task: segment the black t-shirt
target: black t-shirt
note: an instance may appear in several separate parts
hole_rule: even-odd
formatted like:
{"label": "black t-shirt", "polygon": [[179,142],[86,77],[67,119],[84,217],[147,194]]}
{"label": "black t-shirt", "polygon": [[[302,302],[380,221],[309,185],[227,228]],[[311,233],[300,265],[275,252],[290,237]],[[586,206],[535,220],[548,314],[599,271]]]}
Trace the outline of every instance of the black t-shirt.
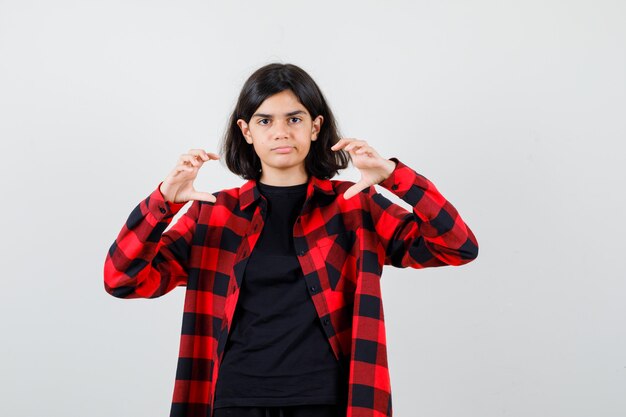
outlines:
{"label": "black t-shirt", "polygon": [[307,184],[288,186],[272,186],[258,182],[259,190],[268,202],[265,224],[258,241],[247,263],[238,302],[216,384],[214,408],[233,406],[280,406],[322,404],[340,404],[344,402],[347,391],[347,383],[323,330],[306,286],[293,244],[293,227],[305,201]]}

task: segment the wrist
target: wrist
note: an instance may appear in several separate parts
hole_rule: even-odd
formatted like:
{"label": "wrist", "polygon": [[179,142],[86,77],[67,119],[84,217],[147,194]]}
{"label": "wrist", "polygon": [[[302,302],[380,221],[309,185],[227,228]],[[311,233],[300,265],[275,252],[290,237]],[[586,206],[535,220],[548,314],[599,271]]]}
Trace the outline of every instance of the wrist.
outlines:
{"label": "wrist", "polygon": [[159,191],[163,197],[164,201],[170,202],[171,203],[175,203],[175,202],[174,198],[171,198],[172,191],[171,190],[169,186],[164,182],[162,182],[159,187]]}
{"label": "wrist", "polygon": [[386,167],[385,172],[386,174],[384,180],[388,179],[396,168],[396,162],[392,161],[394,160],[387,159],[386,162]]}

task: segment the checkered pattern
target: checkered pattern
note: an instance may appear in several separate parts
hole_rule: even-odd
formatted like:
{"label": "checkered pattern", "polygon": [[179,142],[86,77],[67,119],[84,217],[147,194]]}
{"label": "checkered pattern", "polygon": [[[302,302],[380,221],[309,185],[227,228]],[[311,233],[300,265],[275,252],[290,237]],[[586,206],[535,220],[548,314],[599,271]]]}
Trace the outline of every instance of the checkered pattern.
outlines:
{"label": "checkered pattern", "polygon": [[[388,200],[372,186],[347,201],[341,195],[353,182],[310,177],[306,200],[294,227],[294,245],[304,276],[304,280],[332,350],[346,372],[349,381],[346,417],[380,417],[392,415],[391,393],[386,350],[386,337],[380,283],[383,265],[417,268],[464,264],[474,259],[478,252],[476,239],[452,205],[442,196],[431,182],[395,158],[390,158],[397,164],[393,173],[380,184],[414,207],[412,213]],[[107,255],[104,267],[105,291],[119,298],[151,298],[160,296],[179,286],[186,286],[186,290],[179,357],[171,413],[172,417],[211,417],[216,378],[239,295],[246,263],[263,228],[267,202],[251,179],[239,187],[215,192],[216,203],[194,201],[187,212],[165,233],[172,218],[184,205],[165,201],[158,187],[133,210]]]}

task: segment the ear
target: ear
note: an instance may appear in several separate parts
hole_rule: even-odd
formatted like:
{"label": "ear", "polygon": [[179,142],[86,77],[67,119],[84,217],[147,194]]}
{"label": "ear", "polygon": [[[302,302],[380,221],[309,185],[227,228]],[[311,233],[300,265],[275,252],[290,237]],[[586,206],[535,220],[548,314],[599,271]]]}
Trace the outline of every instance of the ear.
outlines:
{"label": "ear", "polygon": [[323,116],[319,115],[312,121],[312,136],[311,140],[316,140],[319,133],[324,120]]}
{"label": "ear", "polygon": [[237,124],[241,130],[244,137],[247,143],[252,144],[252,138],[248,124],[242,119],[237,119]]}

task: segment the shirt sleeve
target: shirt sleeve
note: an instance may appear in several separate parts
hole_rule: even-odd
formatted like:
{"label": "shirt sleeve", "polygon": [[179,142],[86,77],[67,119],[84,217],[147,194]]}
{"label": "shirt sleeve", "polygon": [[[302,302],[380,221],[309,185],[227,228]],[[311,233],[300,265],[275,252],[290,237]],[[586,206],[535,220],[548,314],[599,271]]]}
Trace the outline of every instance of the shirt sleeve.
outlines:
{"label": "shirt sleeve", "polygon": [[174,203],[165,200],[160,192],[160,182],[156,189],[132,211],[107,254],[104,266],[104,286],[107,293],[120,298],[155,298],[167,293],[177,286],[186,284],[188,275],[188,264],[192,238],[195,228],[200,205],[198,201],[194,201],[186,213],[168,230],[164,232],[174,217],[186,203]]}
{"label": "shirt sleeve", "polygon": [[385,264],[403,268],[409,267],[419,268],[449,265],[460,265],[470,262],[478,256],[478,245],[475,236],[456,210],[437,189],[434,184],[396,158],[389,158],[397,164],[390,177],[378,184],[396,195],[413,207],[412,213],[392,202],[381,194],[372,186],[369,191],[371,199],[370,210],[375,229],[385,253]]}

